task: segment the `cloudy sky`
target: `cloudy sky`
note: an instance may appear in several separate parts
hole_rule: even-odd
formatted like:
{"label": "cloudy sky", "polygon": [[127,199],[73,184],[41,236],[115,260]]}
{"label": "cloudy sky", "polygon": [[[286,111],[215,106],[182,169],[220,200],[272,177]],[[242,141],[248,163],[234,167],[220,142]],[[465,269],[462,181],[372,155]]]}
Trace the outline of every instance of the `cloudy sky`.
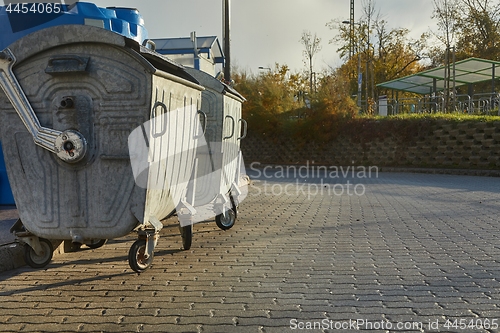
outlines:
{"label": "cloudy sky", "polygon": [[[304,69],[302,52],[303,47],[299,40],[304,29],[316,34],[322,39],[322,49],[315,59],[315,69],[320,70],[329,67],[337,67],[341,63],[336,50],[339,46],[328,43],[336,33],[324,25],[333,19],[349,20],[349,0],[232,0],[232,63],[247,71],[258,72],[258,66],[273,67],[274,63],[287,64],[292,70],[297,71]],[[97,0],[93,2],[102,7],[111,6],[133,7],[139,9],[144,18],[151,38],[174,37],[187,37],[193,30],[199,35],[216,35],[222,37],[222,0]],[[382,18],[386,20],[389,28],[404,27],[412,30],[412,36],[417,37],[431,28],[435,30],[435,26],[431,18],[434,0],[373,0]],[[355,0],[355,20],[360,19],[363,0]]]}

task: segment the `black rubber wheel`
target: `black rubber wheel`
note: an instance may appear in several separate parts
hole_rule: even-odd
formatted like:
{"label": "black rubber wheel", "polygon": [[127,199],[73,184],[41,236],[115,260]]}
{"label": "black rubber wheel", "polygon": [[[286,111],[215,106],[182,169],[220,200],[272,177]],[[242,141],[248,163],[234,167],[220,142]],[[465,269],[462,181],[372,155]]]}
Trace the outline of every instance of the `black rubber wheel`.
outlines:
{"label": "black rubber wheel", "polygon": [[192,242],[193,229],[192,224],[189,224],[189,225],[182,227],[181,226],[179,227],[180,229],[182,240],[183,249],[185,250],[189,250],[191,248]]}
{"label": "black rubber wheel", "polygon": [[51,261],[53,254],[53,248],[52,244],[49,240],[42,238],[38,238],[43,252],[40,256],[36,254],[32,247],[27,244],[24,245],[24,257],[25,261],[30,267],[35,268],[42,268],[46,266]]}
{"label": "black rubber wheel", "polygon": [[84,244],[77,242],[72,242],[69,247],[68,252],[76,252],[80,251],[81,247]]}
{"label": "black rubber wheel", "polygon": [[108,239],[93,239],[89,242],[84,244],[88,247],[92,249],[96,249],[101,247],[106,244],[107,240]]}
{"label": "black rubber wheel", "polygon": [[234,197],[232,195],[228,195],[230,196],[230,198],[232,209],[235,214],[235,219],[237,219],[238,215],[238,208],[235,203]]}
{"label": "black rubber wheel", "polygon": [[235,223],[236,219],[236,214],[234,210],[232,209],[228,209],[225,213],[217,215],[216,218],[216,223],[219,228],[223,230],[227,230],[233,227]]}
{"label": "black rubber wheel", "polygon": [[129,251],[128,258],[130,267],[136,272],[140,273],[148,269],[152,263],[154,256],[153,252],[149,258],[145,258],[146,248],[146,240],[140,239],[134,242]]}

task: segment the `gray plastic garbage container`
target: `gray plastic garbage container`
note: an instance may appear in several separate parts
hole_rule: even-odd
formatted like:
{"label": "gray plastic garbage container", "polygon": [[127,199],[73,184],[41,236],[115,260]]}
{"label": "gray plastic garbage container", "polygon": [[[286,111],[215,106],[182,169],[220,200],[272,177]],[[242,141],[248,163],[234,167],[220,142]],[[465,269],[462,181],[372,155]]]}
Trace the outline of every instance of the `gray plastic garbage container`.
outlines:
{"label": "gray plastic garbage container", "polygon": [[202,93],[202,101],[201,110],[206,116],[206,133],[203,140],[199,143],[196,156],[195,168],[187,196],[196,212],[191,218],[200,221],[215,217],[217,225],[225,231],[234,225],[237,215],[237,207],[242,198],[242,192],[240,188],[241,171],[244,167],[240,147],[241,140],[246,136],[247,124],[242,118],[242,103],[246,100],[237,91],[207,73],[191,68],[186,68],[187,72],[197,79],[206,88]]}
{"label": "gray plastic garbage container", "polygon": [[[203,87],[180,67],[162,56],[120,35],[96,27],[71,25],[48,28],[29,35],[13,43],[0,54],[0,137],[3,147],[7,170],[23,227],[17,225],[16,233],[19,240],[26,244],[26,260],[34,267],[43,267],[51,260],[52,248],[48,240],[70,240],[76,243],[94,243],[96,239],[109,239],[124,236],[136,228],[140,239],[130,248],[129,261],[132,268],[139,272],[150,266],[161,226],[160,220],[173,213],[185,194],[194,165],[200,119],[198,113]],[[140,179],[146,179],[146,186],[137,181],[133,168],[139,157],[130,152],[129,145],[145,146],[147,162]],[[143,133],[141,142],[130,142],[130,134],[138,129]]]}

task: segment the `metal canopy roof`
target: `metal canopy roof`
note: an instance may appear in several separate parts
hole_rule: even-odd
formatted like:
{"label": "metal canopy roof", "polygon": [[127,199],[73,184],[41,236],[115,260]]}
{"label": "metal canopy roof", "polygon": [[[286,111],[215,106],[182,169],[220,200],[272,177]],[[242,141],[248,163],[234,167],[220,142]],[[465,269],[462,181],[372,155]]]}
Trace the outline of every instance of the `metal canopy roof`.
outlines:
{"label": "metal canopy roof", "polygon": [[[378,87],[415,93],[420,94],[430,94],[435,91],[436,92],[444,90],[445,82],[444,78],[446,65],[401,78],[379,84],[376,86]],[[500,78],[500,62],[476,58],[470,58],[461,61],[455,62],[455,78],[456,86],[459,86],[492,80]],[[450,82],[453,80],[453,64],[449,64],[451,73]],[[495,68],[499,68],[498,72]]]}
{"label": "metal canopy roof", "polygon": [[[193,47],[193,43],[189,37],[185,38],[173,38],[151,39],[156,45],[156,52],[167,55],[194,53]],[[224,57],[222,49],[217,37],[215,36],[209,36],[207,37],[196,37],[197,41],[198,52],[208,54],[209,57],[213,57],[216,62],[223,62]]]}

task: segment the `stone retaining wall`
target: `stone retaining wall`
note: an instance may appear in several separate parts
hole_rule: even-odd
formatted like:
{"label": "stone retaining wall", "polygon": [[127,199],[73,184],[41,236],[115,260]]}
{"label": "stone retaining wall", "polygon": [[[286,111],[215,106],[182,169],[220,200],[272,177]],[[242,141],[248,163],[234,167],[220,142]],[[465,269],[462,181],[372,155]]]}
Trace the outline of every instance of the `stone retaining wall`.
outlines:
{"label": "stone retaining wall", "polygon": [[327,144],[320,144],[297,139],[281,138],[269,139],[250,134],[242,143],[243,156],[247,165],[253,162],[259,162],[263,164],[311,164],[336,166],[357,165],[387,167],[444,168],[456,169],[500,169],[500,122],[465,122],[455,123],[444,121],[437,121],[411,133],[411,136],[398,134],[385,133],[384,135],[362,136],[358,133],[346,131]]}

